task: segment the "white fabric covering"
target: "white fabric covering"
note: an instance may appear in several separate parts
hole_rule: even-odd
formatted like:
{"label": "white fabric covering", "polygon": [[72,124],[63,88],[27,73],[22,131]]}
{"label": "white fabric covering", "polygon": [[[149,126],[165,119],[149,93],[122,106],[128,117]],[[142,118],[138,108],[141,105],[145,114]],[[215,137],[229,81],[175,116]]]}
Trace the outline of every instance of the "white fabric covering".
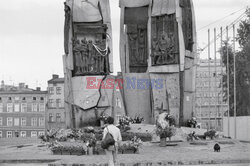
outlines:
{"label": "white fabric covering", "polygon": [[76,22],[94,22],[101,21],[102,19],[102,17],[98,7],[99,1],[100,0],[70,0],[68,1],[67,2],[68,6],[70,6],[71,10],[73,7],[73,21]]}
{"label": "white fabric covering", "polygon": [[139,7],[146,6],[150,4],[150,0],[120,0],[120,8],[121,6],[128,7]]}
{"label": "white fabric covering", "polygon": [[158,16],[166,14],[174,14],[176,10],[176,6],[175,2],[176,4],[175,0],[153,0],[153,3],[152,14],[150,15],[154,16]]}

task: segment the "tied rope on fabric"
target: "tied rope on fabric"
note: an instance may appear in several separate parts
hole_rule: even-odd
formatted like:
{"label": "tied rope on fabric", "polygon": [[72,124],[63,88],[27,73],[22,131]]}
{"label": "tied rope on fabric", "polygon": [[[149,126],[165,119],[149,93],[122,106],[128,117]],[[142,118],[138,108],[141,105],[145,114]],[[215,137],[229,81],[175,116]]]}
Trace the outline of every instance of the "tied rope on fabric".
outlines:
{"label": "tied rope on fabric", "polygon": [[[97,43],[93,43],[93,45],[97,52],[102,56],[103,56],[103,57],[108,55],[109,51],[108,43],[108,39],[110,39],[110,36],[107,32],[106,34],[107,38],[106,39],[106,48],[104,49],[102,49],[95,44]],[[104,51],[104,55],[103,53]]]}

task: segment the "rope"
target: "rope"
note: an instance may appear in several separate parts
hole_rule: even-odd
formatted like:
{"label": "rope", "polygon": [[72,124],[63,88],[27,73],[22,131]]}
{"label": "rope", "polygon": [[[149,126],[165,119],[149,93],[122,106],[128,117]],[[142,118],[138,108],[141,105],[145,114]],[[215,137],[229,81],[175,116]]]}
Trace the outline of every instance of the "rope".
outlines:
{"label": "rope", "polygon": [[204,29],[209,26],[216,23],[221,21],[233,15],[246,8],[247,7],[249,7],[247,6],[245,7],[244,7],[226,16],[211,23],[207,25],[202,27],[199,29],[197,30],[200,31],[203,29]]}
{"label": "rope", "polygon": [[[231,23],[231,24],[227,26],[228,28],[229,31],[233,26],[234,25],[241,21],[241,19],[245,17],[246,15],[245,11],[243,14],[242,14]],[[201,49],[201,53],[202,52],[207,48],[209,44],[213,44],[215,39],[214,38],[209,42],[210,43],[206,45],[206,46]],[[221,34],[218,34],[216,38],[217,39],[221,37]],[[226,28],[225,28],[222,33],[223,34],[227,33],[226,32]]]}
{"label": "rope", "polygon": [[[95,44],[97,43],[93,43],[93,45],[96,50],[100,55],[104,57],[108,55],[109,51],[108,44],[108,40],[111,38],[109,34],[107,32],[106,34],[106,38],[107,36],[106,41],[106,48],[104,49],[102,49]],[[101,52],[106,52],[104,54]]]}

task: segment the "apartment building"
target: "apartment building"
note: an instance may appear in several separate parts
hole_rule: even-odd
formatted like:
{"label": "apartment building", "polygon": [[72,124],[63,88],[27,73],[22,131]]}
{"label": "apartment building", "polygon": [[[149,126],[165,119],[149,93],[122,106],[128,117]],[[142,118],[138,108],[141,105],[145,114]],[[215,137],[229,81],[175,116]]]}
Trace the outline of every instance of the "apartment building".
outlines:
{"label": "apartment building", "polygon": [[222,65],[220,61],[221,60],[212,60],[204,59],[200,59],[197,67],[196,80],[196,94],[195,115],[199,123],[201,123],[202,127],[202,128],[211,129],[215,129],[221,131],[222,131],[222,118],[227,110],[227,105],[223,100],[223,96],[224,96],[222,88],[223,88],[222,83],[222,77],[224,73],[225,75],[226,69]]}
{"label": "apartment building", "polygon": [[0,90],[0,137],[6,138],[17,137],[35,137],[45,134],[45,117],[47,98],[47,91],[41,91],[41,88],[33,89],[28,88],[28,86],[23,83],[20,83],[19,86],[15,86],[5,85],[2,80]]}
{"label": "apartment building", "polygon": [[51,79],[48,82],[48,109],[46,113],[46,127],[47,129],[58,128],[66,128],[65,117],[64,98],[64,78],[59,78],[59,75],[53,74]]}

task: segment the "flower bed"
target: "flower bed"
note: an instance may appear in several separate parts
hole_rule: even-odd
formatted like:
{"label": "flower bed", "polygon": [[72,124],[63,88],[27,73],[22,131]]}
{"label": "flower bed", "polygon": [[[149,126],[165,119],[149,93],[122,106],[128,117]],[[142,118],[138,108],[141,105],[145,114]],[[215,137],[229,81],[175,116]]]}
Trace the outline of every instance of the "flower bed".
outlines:
{"label": "flower bed", "polygon": [[74,143],[67,142],[63,142],[57,143],[59,142],[52,144],[51,150],[54,155],[85,155],[87,151],[87,148],[85,144],[81,143],[74,142]]}
{"label": "flower bed", "polygon": [[152,137],[151,134],[147,133],[135,133],[127,132],[123,132],[121,133],[122,137],[123,142],[124,141],[128,141],[132,139],[133,139],[134,135],[135,136],[139,138],[144,142],[148,142],[152,141]]}

